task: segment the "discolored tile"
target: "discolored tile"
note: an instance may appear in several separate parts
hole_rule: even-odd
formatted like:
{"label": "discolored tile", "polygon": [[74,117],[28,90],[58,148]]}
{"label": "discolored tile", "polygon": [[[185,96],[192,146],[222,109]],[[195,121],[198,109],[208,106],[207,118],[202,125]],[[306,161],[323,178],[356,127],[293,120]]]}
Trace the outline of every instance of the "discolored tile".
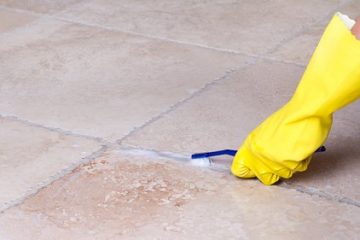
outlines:
{"label": "discolored tile", "polygon": [[1,134],[0,143],[0,211],[12,204],[16,203],[25,196],[37,190],[47,184],[52,180],[58,177],[61,172],[67,169],[70,169],[80,163],[82,159],[101,147],[99,143],[78,137],[74,137],[49,131],[38,127],[34,127],[25,125],[16,121],[0,118],[0,130]]}
{"label": "discolored tile", "polygon": [[66,8],[82,1],[84,0],[50,0],[52,1],[44,0],[25,0],[27,1],[19,0],[0,0],[0,5],[6,6],[10,8],[21,9],[35,12],[40,13],[46,13],[50,14],[66,9]]}
{"label": "discolored tile", "polygon": [[316,22],[319,17],[330,13],[345,1],[306,1],[296,2],[247,0],[243,1],[222,0],[212,1],[201,0],[169,1],[157,1],[95,0],[93,1],[85,2],[67,10],[58,15],[63,18],[90,24],[94,24],[137,33],[188,43],[207,46],[207,47],[218,48],[250,54],[262,54],[273,48],[288,38],[299,32],[304,28]]}
{"label": "discolored tile", "polygon": [[239,55],[231,54],[128,35],[103,29],[71,24],[43,17],[25,31],[2,36],[0,46],[0,64],[2,68],[0,75],[0,87],[2,91],[0,98],[0,112],[6,115],[12,115],[48,126],[69,130],[78,133],[114,140],[122,137],[189,96],[209,83],[223,76],[227,71],[244,66],[249,58]]}
{"label": "discolored tile", "polygon": [[[107,153],[92,163],[81,166],[68,176],[52,184],[19,206],[9,210],[0,216],[0,236],[5,239],[34,239],[39,240],[48,238],[51,233],[52,239],[205,239],[258,239],[263,238],[276,239],[280,236],[286,239],[303,239],[312,237],[318,239],[355,239],[359,230],[359,208],[314,197],[291,190],[277,187],[265,187],[253,181],[241,181],[227,174],[189,166],[164,159],[130,155],[113,151]],[[20,225],[23,230],[18,232]]]}
{"label": "discolored tile", "polygon": [[37,17],[25,13],[21,13],[14,11],[6,9],[4,9],[0,7],[0,34],[9,31],[13,30],[19,27],[25,26],[30,23],[34,21]]}

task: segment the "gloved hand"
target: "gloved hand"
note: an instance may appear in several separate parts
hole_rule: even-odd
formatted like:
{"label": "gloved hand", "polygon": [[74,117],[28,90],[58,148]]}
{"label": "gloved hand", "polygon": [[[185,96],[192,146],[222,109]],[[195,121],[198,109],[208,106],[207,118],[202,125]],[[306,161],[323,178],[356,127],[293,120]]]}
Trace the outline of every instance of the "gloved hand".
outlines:
{"label": "gloved hand", "polygon": [[256,177],[267,186],[277,182],[281,178],[289,178],[296,172],[306,170],[313,154],[324,142],[327,138],[332,124],[332,114],[337,110],[356,100],[360,95],[360,43],[350,31],[356,22],[337,12],[327,27],[294,95],[287,104],[268,118],[253,131],[249,135],[234,158],[231,169],[233,174],[242,178],[251,178]]}

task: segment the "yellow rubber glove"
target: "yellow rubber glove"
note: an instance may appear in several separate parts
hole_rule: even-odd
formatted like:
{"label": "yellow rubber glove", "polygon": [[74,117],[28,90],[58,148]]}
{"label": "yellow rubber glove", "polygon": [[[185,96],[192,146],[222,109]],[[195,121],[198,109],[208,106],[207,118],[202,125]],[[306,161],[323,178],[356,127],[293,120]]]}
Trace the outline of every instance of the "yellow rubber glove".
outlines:
{"label": "yellow rubber glove", "polygon": [[234,175],[243,178],[251,178],[256,177],[267,186],[277,182],[281,178],[290,178],[296,171],[305,171],[311,159],[312,155],[324,142],[327,138],[332,124],[332,114],[337,110],[356,100],[360,95],[360,43],[350,31],[355,22],[344,15],[337,13],[328,25],[293,97],[287,104],[268,118],[253,131],[249,135],[234,158],[231,170]]}

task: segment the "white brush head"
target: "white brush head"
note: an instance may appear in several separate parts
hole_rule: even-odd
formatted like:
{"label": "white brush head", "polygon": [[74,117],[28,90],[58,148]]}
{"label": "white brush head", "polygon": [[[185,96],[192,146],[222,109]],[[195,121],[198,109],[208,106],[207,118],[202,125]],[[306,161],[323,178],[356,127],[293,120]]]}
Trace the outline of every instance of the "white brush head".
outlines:
{"label": "white brush head", "polygon": [[191,165],[201,167],[210,167],[211,165],[211,160],[208,158],[199,158],[197,159],[191,159],[189,162]]}

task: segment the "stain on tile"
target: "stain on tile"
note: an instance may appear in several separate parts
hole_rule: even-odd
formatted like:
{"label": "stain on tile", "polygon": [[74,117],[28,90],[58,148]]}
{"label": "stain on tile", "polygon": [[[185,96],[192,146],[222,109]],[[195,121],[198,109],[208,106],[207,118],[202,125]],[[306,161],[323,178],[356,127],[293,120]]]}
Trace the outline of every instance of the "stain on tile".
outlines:
{"label": "stain on tile", "polygon": [[[124,233],[134,231],[140,226],[149,224],[160,217],[175,215],[179,215],[182,208],[190,201],[194,200],[198,194],[213,192],[218,188],[214,183],[205,181],[199,183],[195,182],[203,173],[196,176],[183,177],[193,171],[160,161],[150,162],[144,162],[137,158],[133,158],[116,163],[105,156],[96,161],[82,166],[73,171],[73,173],[49,186],[34,197],[28,200],[21,206],[21,210],[28,213],[38,213],[60,229],[75,229],[82,228],[87,230],[108,228]],[[174,231],[174,227],[165,225],[162,227],[167,231]]]}
{"label": "stain on tile", "polygon": [[[53,239],[200,239],[257,239],[261,238],[276,239],[281,236],[287,239],[304,239],[312,236],[321,239],[353,238],[359,229],[358,219],[354,218],[359,212],[359,208],[326,200],[287,189],[276,187],[266,187],[256,181],[248,181],[240,180],[225,172],[215,172],[205,168],[197,168],[167,159],[155,159],[151,157],[130,155],[121,151],[111,150],[93,162],[81,166],[65,177],[53,183],[19,206],[9,210],[0,216],[0,237],[13,240],[22,239],[26,236],[29,240],[47,239],[50,233]],[[25,229],[21,232],[17,231],[19,226]]]}

